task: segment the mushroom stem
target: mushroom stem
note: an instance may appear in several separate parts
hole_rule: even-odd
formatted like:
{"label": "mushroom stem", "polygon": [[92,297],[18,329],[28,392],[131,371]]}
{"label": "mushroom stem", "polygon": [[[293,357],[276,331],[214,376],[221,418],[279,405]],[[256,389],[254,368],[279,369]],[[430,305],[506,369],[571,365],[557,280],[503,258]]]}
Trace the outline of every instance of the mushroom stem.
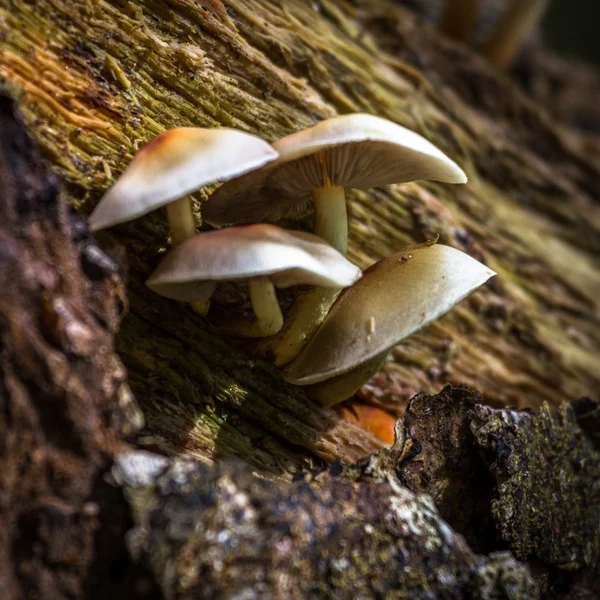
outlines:
{"label": "mushroom stem", "polygon": [[296,300],[288,316],[284,327],[277,336],[269,340],[265,340],[265,344],[259,352],[265,355],[273,355],[273,359],[276,366],[281,366],[288,363],[296,357],[326,317],[331,307],[340,293],[341,288],[327,288],[317,287],[301,293]]}
{"label": "mushroom stem", "polygon": [[216,324],[217,328],[222,334],[235,337],[252,338],[258,338],[272,336],[280,330],[283,324],[283,318],[273,283],[266,277],[256,277],[249,280],[249,287],[251,303],[256,319],[252,320],[240,317],[228,317],[226,324]]}
{"label": "mushroom stem", "polygon": [[191,306],[194,311],[202,316],[206,316],[210,308],[210,298],[204,301],[197,301],[190,303]]}
{"label": "mushroom stem", "polygon": [[541,18],[548,4],[548,0],[513,0],[492,31],[482,48],[482,55],[486,57],[488,61],[497,67],[503,69],[508,67],[519,50],[525,38],[536,25]]}
{"label": "mushroom stem", "polygon": [[313,196],[315,220],[315,234],[326,240],[343,255],[345,256],[347,251],[347,243],[348,231],[345,192],[344,187],[334,186],[326,186],[328,187],[317,188],[313,190]]}
{"label": "mushroom stem", "polygon": [[446,0],[438,28],[447,36],[461,42],[467,42],[471,36],[476,24],[478,14],[479,0]]}
{"label": "mushroom stem", "polygon": [[261,338],[276,334],[281,328],[283,324],[283,318],[280,306],[278,301],[273,283],[266,277],[256,277],[249,280],[250,297],[254,313],[257,319]]}
{"label": "mushroom stem", "polygon": [[[171,232],[173,247],[197,234],[195,219],[190,196],[186,196],[170,203],[166,207],[167,216]],[[205,317],[210,307],[210,297],[205,300],[192,302],[191,305],[194,311]]]}
{"label": "mushroom stem", "polygon": [[173,247],[196,234],[196,224],[192,206],[192,202],[189,195],[168,204],[166,208],[167,216],[171,232]]}
{"label": "mushroom stem", "polygon": [[194,311],[203,316],[206,316],[209,310],[211,303],[211,297],[215,290],[217,285],[217,281],[208,281],[203,283],[201,288],[202,292],[202,298],[189,303]]}
{"label": "mushroom stem", "polygon": [[373,357],[352,370],[336,377],[314,384],[305,387],[306,392],[309,397],[323,406],[330,406],[341,402],[349,398],[378,371],[385,362],[389,349]]}

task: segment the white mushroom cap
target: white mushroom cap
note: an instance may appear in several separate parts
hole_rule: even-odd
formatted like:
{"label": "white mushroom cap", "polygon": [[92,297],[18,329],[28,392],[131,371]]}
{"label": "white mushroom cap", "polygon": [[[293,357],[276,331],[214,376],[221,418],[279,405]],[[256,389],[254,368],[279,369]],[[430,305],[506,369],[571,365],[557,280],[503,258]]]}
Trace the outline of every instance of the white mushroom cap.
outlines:
{"label": "white mushroom cap", "polygon": [[371,187],[427,179],[451,183],[464,183],[468,180],[461,168],[432,144],[416,133],[383,118],[366,114],[351,114],[336,117],[320,122],[309,128],[284,137],[273,144],[280,156],[277,160],[259,170],[234,179],[220,187],[212,196],[203,209],[203,214],[207,222],[217,225],[294,217],[308,210],[313,189],[324,187],[324,165],[332,186],[366,189]]}
{"label": "white mushroom cap", "polygon": [[290,231],[271,225],[260,224],[236,227],[200,234],[183,242],[168,254],[151,276],[147,284],[153,291],[172,299],[189,302],[204,298],[207,281],[240,280],[264,276],[269,277],[274,285],[282,288],[297,285],[305,285],[329,287],[343,287],[351,285],[361,277],[361,271],[320,238],[309,233]]}
{"label": "white mushroom cap", "polygon": [[298,385],[308,385],[324,381],[348,372],[392,347],[419,329],[438,318],[496,273],[459,250],[441,245],[421,246],[398,253],[373,265],[355,285],[343,291],[323,323],[302,351],[286,370],[285,380]]}
{"label": "white mushroom cap", "polygon": [[253,135],[233,129],[178,128],[170,130],[154,138],[139,151],[117,182],[107,192],[90,216],[89,222],[92,232],[137,218],[180,198],[204,186],[242,175],[260,167],[277,158],[278,154],[267,142]]}

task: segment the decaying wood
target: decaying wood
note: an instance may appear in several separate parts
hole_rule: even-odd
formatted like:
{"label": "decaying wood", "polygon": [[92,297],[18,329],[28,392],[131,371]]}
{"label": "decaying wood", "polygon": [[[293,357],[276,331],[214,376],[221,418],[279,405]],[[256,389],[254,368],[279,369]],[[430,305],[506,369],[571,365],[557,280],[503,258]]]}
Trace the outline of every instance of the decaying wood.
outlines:
{"label": "decaying wood", "polygon": [[[507,598],[516,599],[592,597],[600,591],[598,578],[600,548],[598,478],[600,455],[579,427],[577,418],[587,413],[564,404],[555,414],[546,408],[538,414],[485,407],[479,394],[448,386],[438,396],[419,395],[411,401],[403,419],[399,420],[395,445],[352,466],[335,465],[316,475],[308,473],[293,483],[274,483],[252,477],[240,463],[222,463],[214,468],[139,452],[120,454],[112,476],[125,490],[133,509],[135,527],[127,539],[132,554],[152,571],[168,598],[262,597],[271,598]],[[488,556],[476,556],[471,549],[476,547]],[[516,562],[510,551],[524,562]]]}
{"label": "decaying wood", "polygon": [[[437,323],[398,347],[386,368],[387,384],[401,390],[404,401],[420,390],[432,391],[446,380],[478,386],[490,404],[538,407],[590,393],[598,386],[600,278],[594,253],[599,249],[598,166],[573,140],[572,132],[554,123],[546,112],[478,58],[436,37],[434,32],[397,5],[386,1],[261,2],[250,0],[183,2],[70,1],[0,2],[0,75],[18,95],[27,119],[49,157],[68,182],[70,202],[84,212],[92,208],[142,142],[170,127],[185,125],[240,127],[271,140],[337,112],[373,111],[423,133],[467,169],[470,185],[413,184],[350,194],[350,258],[362,267],[411,243],[440,234],[440,241],[462,248],[500,273],[488,286]],[[129,369],[132,387],[147,415],[146,443],[173,453],[184,448],[197,457],[240,455],[261,471],[282,474],[313,458],[350,458],[374,449],[374,442],[363,436],[351,451],[346,441],[357,435],[330,416],[306,409],[303,393],[282,384],[276,371],[241,352],[230,354],[231,343],[217,337],[207,322],[179,304],[157,299],[142,284],[168,241],[164,214],[157,213],[99,237],[103,246],[124,245],[130,270],[128,311],[118,342],[120,354]],[[216,310],[231,310],[231,305],[216,303]],[[235,291],[221,300],[241,299]]]}
{"label": "decaying wood", "polygon": [[[378,481],[369,477],[358,483],[344,477],[326,477],[315,483],[277,485],[251,477],[240,464],[222,464],[214,469],[191,462],[157,463],[139,454],[122,457],[116,476],[124,482],[137,507],[136,518],[139,529],[133,531],[130,538],[134,554],[151,565],[167,598],[204,599],[223,597],[268,598],[364,598],[387,597],[417,598],[430,597],[528,600],[537,598],[537,587],[527,568],[520,564],[506,551],[485,558],[472,553],[462,537],[454,533],[440,518],[428,496],[416,496],[392,478]],[[139,469],[147,470],[145,485],[138,484]],[[127,476],[133,465],[137,473],[129,480]]]}

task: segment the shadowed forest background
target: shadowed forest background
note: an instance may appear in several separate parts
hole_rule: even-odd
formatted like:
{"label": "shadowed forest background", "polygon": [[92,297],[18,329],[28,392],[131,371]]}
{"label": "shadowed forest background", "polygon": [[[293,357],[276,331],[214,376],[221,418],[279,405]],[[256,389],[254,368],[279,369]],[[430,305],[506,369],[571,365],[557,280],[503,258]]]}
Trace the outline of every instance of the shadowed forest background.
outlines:
{"label": "shadowed forest background", "polygon": [[600,43],[595,25],[600,19],[600,4],[592,0],[582,0],[576,3],[569,0],[554,0],[543,23],[546,38],[549,44],[558,51],[566,55],[577,56],[596,64],[600,64]]}

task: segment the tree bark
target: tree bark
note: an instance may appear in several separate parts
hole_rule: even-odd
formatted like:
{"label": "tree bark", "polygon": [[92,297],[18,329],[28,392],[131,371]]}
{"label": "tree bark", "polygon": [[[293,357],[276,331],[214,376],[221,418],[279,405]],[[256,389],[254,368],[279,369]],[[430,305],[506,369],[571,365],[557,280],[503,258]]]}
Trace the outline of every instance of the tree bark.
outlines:
{"label": "tree bark", "polygon": [[264,597],[271,598],[454,598],[532,600],[539,598],[594,598],[600,591],[598,576],[600,547],[598,481],[600,455],[577,421],[598,412],[598,404],[565,405],[553,413],[546,408],[537,413],[492,409],[480,403],[481,395],[447,385],[438,396],[421,394],[412,399],[403,418],[397,424],[395,445],[354,465],[335,464],[322,473],[305,473],[293,483],[274,483],[252,477],[240,463],[226,462],[210,468],[188,460],[170,460],[143,452],[119,454],[112,476],[127,492],[136,525],[128,537],[130,552],[151,570],[168,598]]}
{"label": "tree bark", "polygon": [[[15,600],[26,597],[65,598],[78,596],[93,570],[98,528],[103,524],[101,480],[122,437],[132,435],[144,422],[126,382],[126,370],[114,350],[114,338],[124,293],[117,266],[90,238],[84,221],[59,200],[59,180],[41,163],[38,151],[14,115],[12,101],[0,96],[0,282],[0,537],[0,587],[2,599]],[[126,554],[123,540],[112,547],[116,557]]]}

